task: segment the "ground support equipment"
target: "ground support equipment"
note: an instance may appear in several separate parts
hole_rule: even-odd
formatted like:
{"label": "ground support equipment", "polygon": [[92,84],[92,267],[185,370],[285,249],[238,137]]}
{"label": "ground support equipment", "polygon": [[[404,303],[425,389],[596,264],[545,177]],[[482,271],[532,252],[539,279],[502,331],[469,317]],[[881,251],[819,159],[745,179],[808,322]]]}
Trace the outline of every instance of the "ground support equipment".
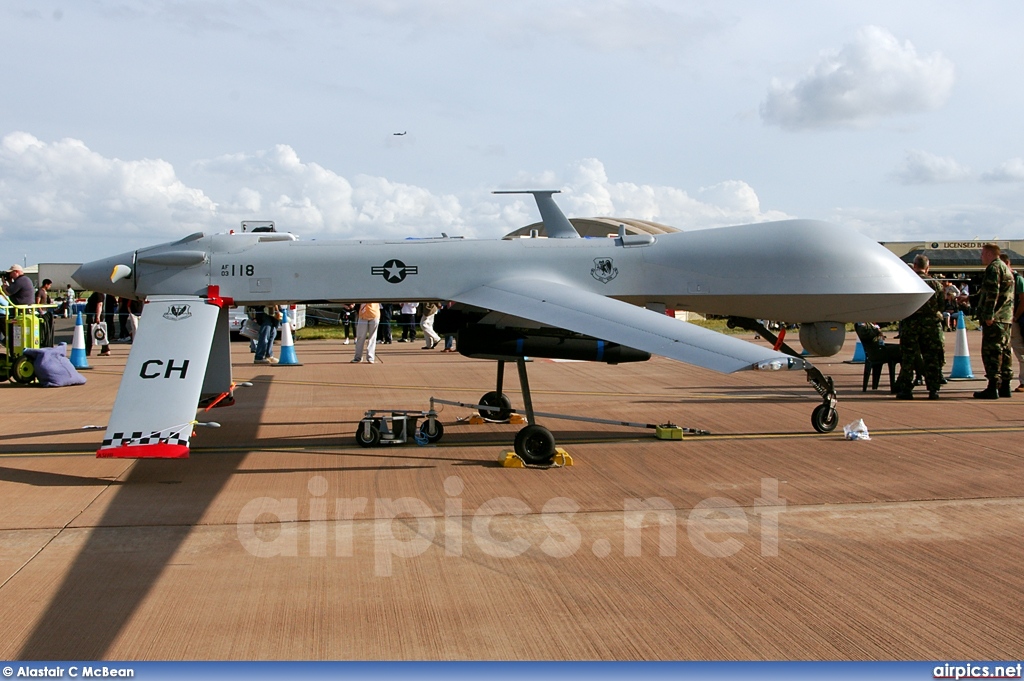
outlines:
{"label": "ground support equipment", "polygon": [[[403,410],[397,409],[367,410],[355,433],[357,443],[364,447],[373,447],[389,444],[403,444],[412,440],[422,446],[438,442],[443,437],[444,427],[437,419],[437,412],[432,408],[428,411]],[[423,418],[427,419],[417,428],[418,421]]]}

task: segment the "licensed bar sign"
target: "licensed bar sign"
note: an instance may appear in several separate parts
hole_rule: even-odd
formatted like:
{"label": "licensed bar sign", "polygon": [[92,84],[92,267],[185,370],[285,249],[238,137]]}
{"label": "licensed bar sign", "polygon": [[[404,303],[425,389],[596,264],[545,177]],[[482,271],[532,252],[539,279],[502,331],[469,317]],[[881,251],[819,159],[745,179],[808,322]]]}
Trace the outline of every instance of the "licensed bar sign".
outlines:
{"label": "licensed bar sign", "polygon": [[1008,249],[1010,245],[1010,241],[963,241],[959,242],[951,242],[931,243],[931,249],[981,249],[987,243],[993,243],[997,245],[1002,249]]}

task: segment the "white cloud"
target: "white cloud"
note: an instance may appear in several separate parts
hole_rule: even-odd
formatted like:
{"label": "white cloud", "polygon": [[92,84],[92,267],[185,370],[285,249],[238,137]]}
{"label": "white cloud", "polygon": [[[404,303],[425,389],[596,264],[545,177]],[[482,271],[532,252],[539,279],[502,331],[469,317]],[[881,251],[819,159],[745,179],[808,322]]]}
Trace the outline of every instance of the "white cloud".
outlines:
{"label": "white cloud", "polygon": [[980,204],[962,204],[932,207],[922,207],[900,210],[878,210],[862,208],[848,208],[839,210],[831,219],[838,224],[856,229],[867,236],[880,241],[947,240],[990,240],[1016,238],[1024,231],[1024,217],[1019,210]]}
{"label": "white cloud", "polygon": [[993,170],[982,174],[982,180],[989,182],[1024,182],[1024,159],[1017,157],[1006,161]]}
{"label": "white cloud", "polygon": [[948,101],[954,81],[954,65],[939,52],[920,57],[910,41],[899,42],[889,31],[874,25],[860,30],[854,40],[837,51],[823,53],[815,64],[799,82],[786,83],[774,78],[760,110],[765,123],[793,130],[846,126],[864,126],[885,117],[935,110]]}
{"label": "white cloud", "polygon": [[950,157],[942,157],[926,152],[918,150],[909,150],[906,155],[905,160],[893,174],[896,179],[903,184],[933,184],[953,182],[965,180],[971,177],[970,169],[962,165]]}
{"label": "white cloud", "polygon": [[202,191],[185,186],[175,175],[173,167],[165,161],[147,159],[132,161],[106,158],[88,149],[83,142],[69,138],[48,144],[23,131],[5,135],[0,144],[0,233],[31,231],[36,238],[98,231],[117,231],[124,234],[167,234],[192,230],[207,224],[215,214],[216,206]]}
{"label": "white cloud", "polygon": [[762,212],[757,195],[747,183],[737,180],[729,180],[698,190],[696,199],[680,188],[654,185],[642,185],[626,182],[611,182],[608,178],[603,164],[597,159],[586,159],[573,165],[567,177],[567,196],[565,203],[576,215],[627,217],[653,221],[683,229],[702,228],[787,218],[786,214],[779,211]]}
{"label": "white cloud", "polygon": [[[762,211],[755,191],[744,181],[729,180],[697,190],[697,199],[681,188],[665,186],[610,181],[602,161],[591,158],[571,163],[561,174],[549,171],[534,175],[522,174],[507,188],[559,188],[564,192],[555,198],[567,215],[585,217],[626,217],[657,222],[681,229],[705,228],[780,219],[791,217],[780,211]],[[520,202],[521,214],[528,219],[518,226],[537,221],[532,201]]]}
{"label": "white cloud", "polygon": [[245,219],[273,219],[285,229],[309,236],[365,236],[382,237],[464,230],[459,200],[451,195],[436,196],[423,188],[389,181],[385,178],[359,175],[351,181],[315,163],[304,163],[290,146],[278,145],[271,150],[248,154],[235,154],[198,162],[197,168],[212,175],[224,186],[244,185],[236,189],[235,200],[223,205],[221,222],[233,223]]}
{"label": "white cloud", "polygon": [[[104,157],[73,138],[48,144],[27,133],[15,131],[0,141],[0,233],[56,241],[130,238],[135,246],[178,237],[195,231],[224,232],[247,219],[273,219],[281,228],[306,238],[339,237],[398,237],[447,234],[494,238],[538,219],[535,205],[528,197],[496,198],[479,188],[460,195],[431,193],[430,189],[360,174],[350,180],[318,164],[303,161],[288,144],[264,151],[227,155],[194,163],[192,173],[206,189],[185,186],[168,162],[161,160],[124,161]],[[512,188],[562,188],[559,203],[570,216],[630,217],[655,221],[686,229],[785,218],[782,212],[762,210],[756,193],[745,181],[729,180],[699,190],[692,196],[681,188],[611,181],[601,160],[585,159],[568,165],[563,171],[518,175]],[[81,254],[82,259],[103,254]]]}

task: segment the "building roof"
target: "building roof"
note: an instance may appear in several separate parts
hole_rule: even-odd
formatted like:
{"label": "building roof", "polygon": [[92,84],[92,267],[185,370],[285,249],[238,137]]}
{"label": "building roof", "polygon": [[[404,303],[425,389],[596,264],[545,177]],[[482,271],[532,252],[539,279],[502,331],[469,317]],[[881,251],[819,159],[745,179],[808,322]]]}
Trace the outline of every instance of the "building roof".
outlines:
{"label": "building roof", "polygon": [[[681,231],[673,227],[649,221],[625,218],[603,217],[593,218],[569,218],[570,222],[582,237],[606,237],[610,235],[617,235],[620,224],[625,226],[627,234],[661,234]],[[507,234],[504,238],[515,238],[529,236],[532,230],[537,230],[538,236],[547,236],[542,222],[537,222],[515,230]]]}

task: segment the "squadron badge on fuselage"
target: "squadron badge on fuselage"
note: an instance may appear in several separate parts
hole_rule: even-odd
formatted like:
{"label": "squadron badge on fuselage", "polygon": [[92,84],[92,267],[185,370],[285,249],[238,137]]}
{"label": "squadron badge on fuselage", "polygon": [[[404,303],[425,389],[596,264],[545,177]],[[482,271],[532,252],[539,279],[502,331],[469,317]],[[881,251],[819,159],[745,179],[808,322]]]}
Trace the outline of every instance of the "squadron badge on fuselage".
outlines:
{"label": "squadron badge on fuselage", "polygon": [[168,309],[162,316],[168,320],[177,321],[191,317],[190,306],[186,304],[179,305],[172,305],[168,307]]}
{"label": "squadron badge on fuselage", "polygon": [[613,260],[610,258],[594,258],[595,267],[591,271],[592,276],[597,280],[603,283],[607,283],[618,275],[618,269],[613,266]]}
{"label": "squadron badge on fuselage", "polygon": [[413,275],[418,274],[418,266],[408,266],[396,259],[391,259],[382,266],[375,266],[371,268],[371,275],[381,275],[384,279],[390,283],[400,283],[406,279],[407,275]]}

